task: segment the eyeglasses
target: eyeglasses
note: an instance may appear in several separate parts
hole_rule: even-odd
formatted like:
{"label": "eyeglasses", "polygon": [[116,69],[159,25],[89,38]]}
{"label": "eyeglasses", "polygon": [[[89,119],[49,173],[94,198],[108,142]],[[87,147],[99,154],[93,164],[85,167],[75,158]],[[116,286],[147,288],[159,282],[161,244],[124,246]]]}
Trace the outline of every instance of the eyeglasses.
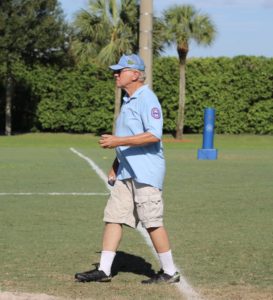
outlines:
{"label": "eyeglasses", "polygon": [[122,73],[123,73],[127,71],[136,71],[132,69],[120,69],[122,70],[118,70],[114,71],[114,77],[115,75],[120,76],[121,74]]}

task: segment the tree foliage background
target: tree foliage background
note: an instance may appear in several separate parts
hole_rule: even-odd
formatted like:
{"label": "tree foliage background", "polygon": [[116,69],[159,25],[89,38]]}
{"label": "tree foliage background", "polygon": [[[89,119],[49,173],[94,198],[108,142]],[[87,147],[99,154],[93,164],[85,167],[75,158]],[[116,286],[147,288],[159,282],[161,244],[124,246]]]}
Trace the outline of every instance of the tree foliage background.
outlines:
{"label": "tree foliage background", "polygon": [[[67,25],[64,20],[61,8],[57,0],[20,0],[0,0],[0,74],[1,84],[4,88],[5,102],[5,130],[7,135],[11,134],[12,130],[12,125],[21,115],[16,113],[19,111],[19,106],[25,106],[26,111],[34,109],[29,104],[29,99],[21,98],[20,96],[24,90],[27,94],[28,87],[25,84],[23,76],[25,69],[31,69],[34,64],[38,63],[48,65],[54,65],[62,66],[67,60],[69,30]],[[0,97],[3,99],[3,89]],[[3,108],[3,101],[1,101],[1,108]]]}
{"label": "tree foliage background", "polygon": [[[1,0],[1,9],[6,5],[7,12],[10,4],[24,4],[27,10],[20,14],[20,10],[14,11],[13,22],[7,25],[9,15],[0,12],[0,133],[5,133],[5,108],[7,89],[7,78],[11,75],[14,85],[12,108],[12,124],[15,132],[39,131],[90,133],[111,132],[114,115],[115,86],[112,75],[108,68],[97,65],[95,61],[74,65],[70,58],[69,51],[69,39],[71,31],[64,22],[56,0],[45,1],[41,0]],[[232,58],[223,57],[217,58],[196,58],[188,59],[186,70],[186,91],[185,132],[200,133],[203,128],[203,112],[205,107],[214,107],[216,111],[216,133],[240,133],[273,134],[273,58],[239,56]],[[179,93],[179,59],[174,57],[156,57],[154,63],[153,75],[154,89],[162,105],[164,116],[164,131],[170,133],[175,133],[176,127]],[[56,28],[53,37],[55,42],[51,43],[48,34],[52,34],[41,20],[40,27],[33,26],[33,31],[28,32],[24,20],[37,22],[31,12],[40,13],[42,19],[52,23]],[[21,23],[22,28],[16,30]]]}
{"label": "tree foliage background", "polygon": [[[212,107],[216,109],[216,133],[222,133],[237,134],[242,133],[273,134],[273,58],[257,57],[239,56],[232,58],[221,57],[219,58],[196,58],[188,60],[187,71],[186,98],[187,108],[185,115],[185,132],[201,133],[203,128],[203,116],[204,108],[208,107]],[[165,117],[165,130],[172,133],[175,129],[175,113],[177,109],[177,105],[175,101],[178,97],[178,87],[176,83],[178,76],[177,58],[162,58],[156,61],[154,73],[154,88],[162,104]]]}
{"label": "tree foliage background", "polygon": [[[205,107],[214,107],[216,111],[216,133],[222,133],[237,134],[242,133],[273,134],[273,58],[239,56],[234,58],[200,58],[190,59],[187,65],[187,75],[186,98],[187,108],[185,118],[185,132],[200,133],[203,128],[203,112]],[[111,132],[114,108],[114,82],[111,72],[95,65],[87,64],[72,68],[61,69],[39,65],[33,69],[22,72],[16,103],[38,103],[37,108],[30,106],[26,111],[27,104],[16,107],[16,114],[23,114],[27,120],[32,120],[22,129],[27,130],[78,132],[90,132],[94,133]],[[179,89],[178,85],[179,71],[179,63],[176,57],[163,57],[155,60],[154,65],[154,89],[162,105],[164,116],[164,132],[175,133]],[[1,103],[1,121],[3,116],[3,83],[0,87]],[[3,131],[3,121],[0,127]]]}

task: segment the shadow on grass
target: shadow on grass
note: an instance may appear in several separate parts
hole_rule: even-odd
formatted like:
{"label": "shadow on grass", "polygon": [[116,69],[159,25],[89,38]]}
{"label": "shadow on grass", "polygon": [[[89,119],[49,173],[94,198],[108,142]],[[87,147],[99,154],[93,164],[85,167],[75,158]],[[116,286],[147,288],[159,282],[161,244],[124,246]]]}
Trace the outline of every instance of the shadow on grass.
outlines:
{"label": "shadow on grass", "polygon": [[152,277],[155,273],[155,272],[151,267],[153,266],[142,258],[142,257],[126,253],[121,251],[117,251],[112,267],[112,277],[116,276],[119,272],[127,272],[136,274],[140,275],[144,275],[148,277]]}

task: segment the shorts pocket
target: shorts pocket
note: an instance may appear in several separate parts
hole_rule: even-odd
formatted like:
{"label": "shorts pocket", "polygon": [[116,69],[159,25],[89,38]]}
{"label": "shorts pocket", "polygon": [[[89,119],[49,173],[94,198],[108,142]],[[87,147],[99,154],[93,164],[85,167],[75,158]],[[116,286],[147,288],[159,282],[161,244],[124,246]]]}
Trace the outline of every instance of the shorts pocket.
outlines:
{"label": "shorts pocket", "polygon": [[159,195],[149,195],[145,196],[140,196],[136,197],[135,201],[136,203],[136,207],[138,215],[140,221],[145,222],[157,221],[161,221],[163,217],[163,202]]}

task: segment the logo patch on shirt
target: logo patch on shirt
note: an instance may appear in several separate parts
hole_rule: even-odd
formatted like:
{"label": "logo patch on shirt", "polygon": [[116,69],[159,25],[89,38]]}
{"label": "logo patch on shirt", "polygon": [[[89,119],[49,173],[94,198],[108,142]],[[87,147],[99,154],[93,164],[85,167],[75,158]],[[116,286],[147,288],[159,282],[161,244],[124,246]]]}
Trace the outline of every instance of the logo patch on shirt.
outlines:
{"label": "logo patch on shirt", "polygon": [[151,113],[152,117],[156,119],[160,119],[161,118],[161,114],[159,109],[157,107],[153,107],[155,108],[152,108]]}

